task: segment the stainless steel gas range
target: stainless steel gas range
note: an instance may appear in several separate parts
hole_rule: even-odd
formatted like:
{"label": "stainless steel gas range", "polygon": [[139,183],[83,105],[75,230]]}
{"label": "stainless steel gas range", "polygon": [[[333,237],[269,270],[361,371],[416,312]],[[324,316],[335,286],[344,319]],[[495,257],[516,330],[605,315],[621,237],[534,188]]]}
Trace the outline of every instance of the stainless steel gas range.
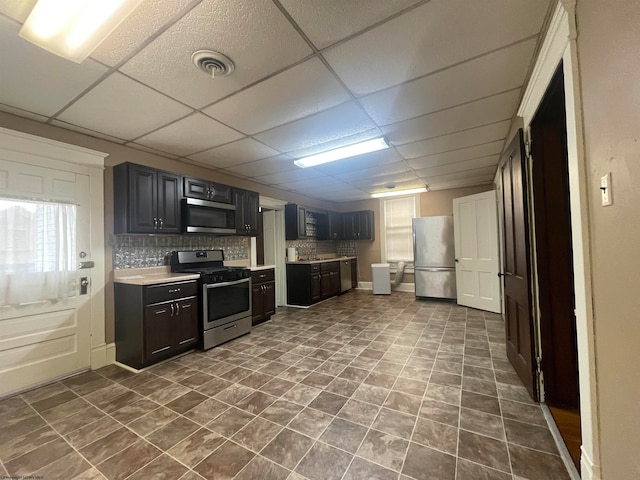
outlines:
{"label": "stainless steel gas range", "polygon": [[249,269],[242,267],[224,267],[224,255],[222,250],[201,250],[199,251],[177,251],[172,253],[171,260],[171,268],[173,272],[194,273],[200,274],[199,284],[201,293],[200,306],[200,323],[202,330],[201,347],[206,350],[250,332],[252,311],[251,296],[251,278]]}

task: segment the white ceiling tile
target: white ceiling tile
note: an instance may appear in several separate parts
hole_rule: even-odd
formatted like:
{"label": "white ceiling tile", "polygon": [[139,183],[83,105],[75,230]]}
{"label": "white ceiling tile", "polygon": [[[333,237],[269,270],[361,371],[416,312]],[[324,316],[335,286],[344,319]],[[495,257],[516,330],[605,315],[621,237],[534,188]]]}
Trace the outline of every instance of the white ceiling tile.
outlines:
{"label": "white ceiling tile", "polygon": [[130,142],[125,145],[127,146],[139,150],[172,159],[178,159],[179,156],[162,151],[152,148],[133,142]]}
{"label": "white ceiling tile", "polygon": [[511,121],[506,121],[500,122],[433,138],[396,147],[399,153],[405,158],[415,158],[470,147],[477,145],[489,143],[499,140],[503,140],[509,132]]}
{"label": "white ceiling tile", "polygon": [[520,87],[524,81],[536,43],[533,39],[425,77],[361,98],[360,102],[372,118],[380,125],[386,125],[490,96]]}
{"label": "white ceiling tile", "polygon": [[196,113],[136,140],[136,142],[159,150],[182,156],[188,156],[201,151],[239,139],[243,135],[200,113]]}
{"label": "white ceiling tile", "polygon": [[452,181],[482,177],[489,175],[494,175],[496,170],[496,166],[490,166],[464,171],[447,174],[423,177],[419,177],[427,184],[436,183],[444,183]]}
{"label": "white ceiling tile", "polygon": [[421,181],[414,171],[408,171],[395,174],[390,174],[382,176],[370,177],[359,177],[355,178],[353,177],[349,178],[338,176],[339,179],[353,185],[366,189],[390,185],[395,185],[409,183],[420,183]]}
{"label": "white ceiling tile", "polygon": [[319,1],[291,0],[280,0],[280,2],[317,48],[322,49],[339,41],[413,5],[420,0],[325,0]]}
{"label": "white ceiling tile", "polygon": [[34,113],[21,109],[0,103],[0,111],[6,112],[11,114],[38,121],[43,121],[41,122],[47,121],[48,117]]}
{"label": "white ceiling tile", "polygon": [[254,134],[322,111],[349,100],[350,96],[318,58],[313,58],[257,84],[205,109],[205,113],[247,134]]}
{"label": "white ceiling tile", "polygon": [[416,172],[421,178],[465,171],[466,170],[472,170],[478,168],[489,167],[496,168],[500,157],[499,155],[494,155],[470,160],[443,165],[420,169],[417,169]]}
{"label": "white ceiling tile", "polygon": [[[310,54],[311,50],[271,0],[205,0],[186,15],[123,66],[121,70],[157,89],[192,106],[200,108],[293,63]],[[209,49],[219,51],[229,57],[235,64],[235,70],[231,75],[214,79],[197,69],[191,62],[191,53],[203,49]]]}
{"label": "white ceiling tile", "polygon": [[22,23],[24,23],[38,0],[2,0],[0,3],[0,13],[1,13]]}
{"label": "white ceiling tile", "polygon": [[407,160],[407,163],[411,165],[414,169],[418,169],[458,162],[495,155],[499,155],[502,151],[504,141],[497,141],[488,144],[480,145],[428,156]]}
{"label": "white ceiling tile", "polygon": [[411,175],[416,176],[405,160],[400,161],[388,164],[383,164],[378,166],[355,171],[332,175],[336,178],[349,183],[362,181],[366,182],[370,179],[384,177],[410,172]]}
{"label": "white ceiling tile", "polygon": [[[349,190],[351,191],[338,192],[331,194],[330,201],[338,203],[369,199],[371,197],[368,193],[361,190]],[[311,197],[326,200],[325,195],[316,195]]]}
{"label": "white ceiling tile", "polygon": [[364,95],[441,69],[539,33],[547,9],[548,1],[512,0],[487,0],[480,2],[465,0],[432,0],[427,3],[386,23],[325,52],[324,56],[349,88],[357,95]]}
{"label": "white ceiling tile", "polygon": [[[417,178],[403,181],[396,181],[371,185],[367,187],[362,187],[362,189],[369,193],[387,192],[391,190],[402,190],[418,188],[425,188],[425,183],[421,179]],[[390,184],[395,185],[395,188],[391,189],[385,187]]]}
{"label": "white ceiling tile", "polygon": [[65,129],[74,131],[85,134],[90,136],[107,140],[112,142],[121,144],[126,142],[126,140],[99,132],[86,128],[70,123],[64,121],[56,120],[52,120],[51,124]]}
{"label": "white ceiling tile", "polygon": [[429,184],[429,190],[435,191],[440,190],[444,190],[449,189],[485,185],[489,185],[493,183],[494,177],[493,175],[487,175],[483,176],[470,179],[461,179],[461,180],[445,182],[433,184]]}
{"label": "white ceiling tile", "polygon": [[168,2],[164,0],[145,0],[92,52],[91,57],[111,66],[115,65],[134,52],[146,40],[154,34],[184,8],[190,4],[193,0],[172,0]]}
{"label": "white ceiling tile", "polygon": [[0,103],[36,113],[50,116],[57,112],[100,77],[108,69],[89,59],[79,65],[52,54],[23,39],[18,36],[19,27],[15,22],[0,16],[0,60],[2,80],[0,82]]}
{"label": "white ceiling tile", "polygon": [[297,168],[294,170],[290,170],[262,176],[254,178],[262,183],[279,185],[293,182],[311,179],[317,179],[326,176],[312,168]]}
{"label": "white ceiling tile", "polygon": [[130,140],[187,115],[193,110],[117,72],[108,77],[70,107],[59,116],[61,120],[86,127],[113,136]]}
{"label": "white ceiling tile", "polygon": [[315,168],[324,173],[330,175],[335,175],[348,172],[352,172],[365,169],[393,163],[402,161],[404,159],[393,149],[391,148],[340,160],[320,165]]}
{"label": "white ceiling tile", "polygon": [[520,94],[519,89],[494,96],[430,114],[425,115],[387,126],[381,128],[389,142],[396,146],[438,136],[512,118],[515,112]]}
{"label": "white ceiling tile", "polygon": [[293,170],[300,168],[293,164],[293,158],[287,155],[279,155],[277,156],[243,164],[225,168],[225,170],[235,174],[247,177],[260,177],[266,175]]}
{"label": "white ceiling tile", "polygon": [[192,159],[219,168],[225,168],[234,166],[277,155],[279,152],[249,137],[217,147],[191,156]]}
{"label": "white ceiling tile", "polygon": [[303,193],[323,193],[336,191],[345,188],[349,188],[348,183],[338,182],[335,178],[327,176],[328,177],[319,177],[306,180],[302,180],[286,183],[279,185],[285,188]]}
{"label": "white ceiling tile", "polygon": [[253,136],[257,139],[283,152],[289,152],[320,145],[374,129],[375,125],[355,102],[348,102],[308,117]]}

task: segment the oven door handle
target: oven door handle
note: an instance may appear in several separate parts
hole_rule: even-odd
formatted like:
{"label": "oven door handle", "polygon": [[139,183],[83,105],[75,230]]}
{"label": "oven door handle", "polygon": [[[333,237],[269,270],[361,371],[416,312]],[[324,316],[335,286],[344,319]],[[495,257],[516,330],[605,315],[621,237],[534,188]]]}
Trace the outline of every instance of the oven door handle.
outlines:
{"label": "oven door handle", "polygon": [[218,283],[207,284],[205,285],[207,289],[212,288],[217,288],[229,286],[238,285],[244,283],[249,283],[251,279],[250,278],[246,278],[240,280],[228,282]]}

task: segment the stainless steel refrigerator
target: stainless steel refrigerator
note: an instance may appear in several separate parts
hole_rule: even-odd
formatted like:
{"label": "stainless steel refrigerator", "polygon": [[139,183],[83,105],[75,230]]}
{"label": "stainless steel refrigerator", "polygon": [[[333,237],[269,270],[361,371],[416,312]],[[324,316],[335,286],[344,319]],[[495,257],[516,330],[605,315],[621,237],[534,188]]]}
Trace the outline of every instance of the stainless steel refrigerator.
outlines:
{"label": "stainless steel refrigerator", "polygon": [[453,231],[454,227],[453,216],[441,216],[413,218],[413,227],[414,264],[415,276],[415,297],[428,297],[456,299],[456,293],[455,252]]}

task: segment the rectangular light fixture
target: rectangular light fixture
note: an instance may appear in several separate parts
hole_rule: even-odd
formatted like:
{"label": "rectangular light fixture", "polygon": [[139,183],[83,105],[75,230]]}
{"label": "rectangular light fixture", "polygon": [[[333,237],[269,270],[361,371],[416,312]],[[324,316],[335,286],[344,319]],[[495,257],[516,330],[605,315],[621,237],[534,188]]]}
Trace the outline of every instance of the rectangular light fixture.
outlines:
{"label": "rectangular light fixture", "polygon": [[379,198],[397,196],[414,194],[428,191],[427,187],[421,187],[423,188],[418,188],[402,190],[395,190],[384,192],[371,194],[371,198]]}
{"label": "rectangular light fixture", "polygon": [[19,33],[21,37],[55,54],[80,64],[101,43],[143,0],[38,0]]}
{"label": "rectangular light fixture", "polygon": [[334,161],[380,150],[389,148],[389,146],[383,137],[362,142],[331,150],[295,160],[294,164],[302,168],[312,167],[318,165]]}

